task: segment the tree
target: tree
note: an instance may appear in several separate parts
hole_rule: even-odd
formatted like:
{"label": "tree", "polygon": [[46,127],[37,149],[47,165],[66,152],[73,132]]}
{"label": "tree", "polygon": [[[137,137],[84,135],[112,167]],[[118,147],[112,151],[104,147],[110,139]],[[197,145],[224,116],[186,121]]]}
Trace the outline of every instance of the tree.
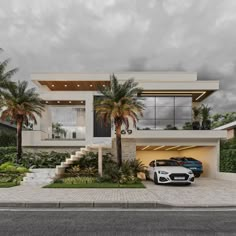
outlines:
{"label": "tree", "polygon": [[[10,81],[11,77],[19,70],[17,68],[7,71],[6,70],[7,67],[10,61],[10,59],[7,59],[2,62],[0,62],[0,92],[1,94],[1,90],[6,88],[10,82],[11,84],[12,82]],[[0,48],[0,52],[4,50]]]}
{"label": "tree", "polygon": [[236,112],[226,112],[228,113],[224,113],[222,114],[218,113],[214,114],[211,118],[212,118],[212,127],[214,128],[227,124],[231,122],[236,121]]}
{"label": "tree", "polygon": [[41,112],[44,110],[44,106],[39,96],[40,95],[35,92],[35,88],[28,89],[28,83],[25,81],[18,81],[18,84],[8,84],[7,89],[2,91],[2,95],[3,99],[0,101],[0,105],[3,109],[1,116],[2,121],[10,118],[11,122],[16,122],[17,128],[17,158],[16,160],[18,163],[21,158],[22,154],[22,128],[24,123],[28,126],[28,122],[32,120],[35,123],[37,123],[35,115],[41,116]]}
{"label": "tree", "polygon": [[134,79],[129,79],[122,84],[118,82],[118,80],[114,74],[110,78],[110,86],[107,86],[99,90],[103,96],[95,104],[95,111],[97,115],[101,120],[105,126],[112,121],[115,127],[116,137],[117,164],[120,168],[122,164],[122,155],[121,132],[121,128],[124,124],[127,131],[131,120],[135,128],[138,120],[138,117],[143,115],[144,106],[141,100],[137,98],[137,94],[139,94],[143,89],[138,87],[138,83],[134,82]]}

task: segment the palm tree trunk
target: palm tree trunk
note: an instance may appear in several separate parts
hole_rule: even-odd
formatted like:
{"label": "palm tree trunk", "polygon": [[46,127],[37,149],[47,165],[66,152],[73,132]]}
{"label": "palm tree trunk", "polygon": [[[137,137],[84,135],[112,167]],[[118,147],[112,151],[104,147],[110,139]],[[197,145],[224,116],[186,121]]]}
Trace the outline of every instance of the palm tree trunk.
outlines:
{"label": "palm tree trunk", "polygon": [[16,161],[18,164],[21,159],[22,155],[22,130],[23,122],[23,118],[19,117],[21,118],[17,119],[17,154]]}
{"label": "palm tree trunk", "polygon": [[121,127],[119,124],[116,128],[116,143],[117,155],[117,159],[118,167],[121,167],[122,163],[122,151],[121,136]]}

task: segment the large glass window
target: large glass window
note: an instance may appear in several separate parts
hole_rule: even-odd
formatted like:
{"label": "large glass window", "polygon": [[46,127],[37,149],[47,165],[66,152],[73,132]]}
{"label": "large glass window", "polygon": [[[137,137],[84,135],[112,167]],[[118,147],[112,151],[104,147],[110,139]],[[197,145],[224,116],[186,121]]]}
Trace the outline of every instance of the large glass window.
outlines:
{"label": "large glass window", "polygon": [[50,134],[50,138],[55,139],[79,139],[84,140],[85,138],[85,108],[83,107],[71,107],[53,106],[49,108],[49,112],[51,117],[51,123],[48,128],[48,133]]}
{"label": "large glass window", "polygon": [[143,117],[140,117],[137,127],[144,130],[155,129],[183,129],[186,123],[191,122],[192,118],[192,97],[142,97],[143,102],[145,105],[145,110],[143,113]]}

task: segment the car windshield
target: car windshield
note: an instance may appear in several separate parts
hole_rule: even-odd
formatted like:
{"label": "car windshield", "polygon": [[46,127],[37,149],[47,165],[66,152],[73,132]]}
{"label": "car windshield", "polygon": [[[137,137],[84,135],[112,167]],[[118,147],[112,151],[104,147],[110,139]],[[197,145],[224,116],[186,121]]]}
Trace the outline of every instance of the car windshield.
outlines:
{"label": "car windshield", "polygon": [[196,161],[196,159],[188,157],[187,156],[186,160],[191,161]]}
{"label": "car windshield", "polygon": [[165,161],[158,161],[157,159],[156,164],[158,166],[179,166],[177,162],[173,161],[167,161],[169,160]]}

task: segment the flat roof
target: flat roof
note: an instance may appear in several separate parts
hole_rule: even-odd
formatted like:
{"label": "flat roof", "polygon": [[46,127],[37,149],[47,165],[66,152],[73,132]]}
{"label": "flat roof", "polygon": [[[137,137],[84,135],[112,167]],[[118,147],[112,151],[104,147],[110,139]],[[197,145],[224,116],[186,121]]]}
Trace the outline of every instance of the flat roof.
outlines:
{"label": "flat roof", "polygon": [[[135,78],[135,80],[140,81],[164,81],[162,82],[171,81],[196,81],[197,79],[197,73],[193,72],[115,72],[115,77],[116,75],[119,80],[126,80],[130,78]],[[109,81],[110,79],[110,75],[114,73],[33,73],[30,78],[34,81],[65,81],[69,80],[71,81],[75,80],[84,81]]]}
{"label": "flat roof", "polygon": [[234,128],[236,127],[236,121],[232,121],[234,122],[231,122],[227,124],[220,126],[214,129],[217,130],[225,130],[229,129]]}
{"label": "flat roof", "polygon": [[[193,101],[197,101],[199,102],[203,100],[215,91],[219,89],[219,81],[213,80],[197,80],[197,73],[193,72],[117,72],[115,74],[120,82],[125,81],[130,78],[134,78],[138,82],[140,87],[142,87],[145,95],[162,96],[168,95],[173,96],[180,96],[181,94],[184,96],[193,96]],[[98,91],[100,87],[109,85],[110,81],[110,73],[36,73],[31,75],[32,80],[41,90],[46,91]]]}

